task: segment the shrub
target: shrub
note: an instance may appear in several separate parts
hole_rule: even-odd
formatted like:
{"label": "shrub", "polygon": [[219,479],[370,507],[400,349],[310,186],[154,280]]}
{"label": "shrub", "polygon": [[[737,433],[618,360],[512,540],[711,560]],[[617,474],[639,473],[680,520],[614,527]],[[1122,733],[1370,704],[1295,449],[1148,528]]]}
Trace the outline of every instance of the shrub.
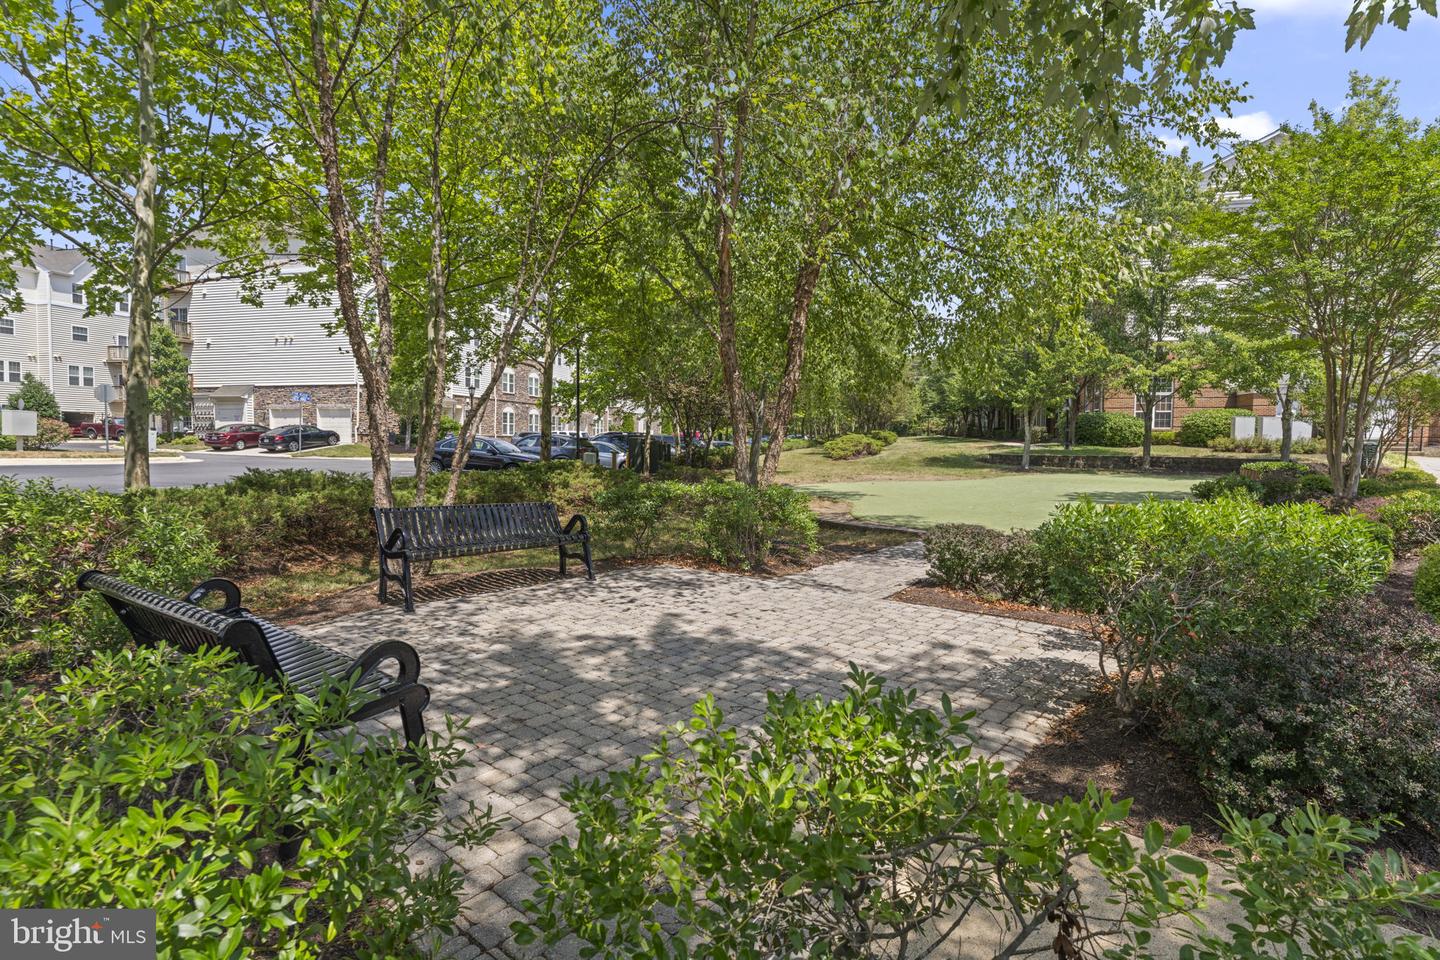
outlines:
{"label": "shrub", "polygon": [[[1243,464],[1240,469],[1240,475],[1259,482],[1261,487],[1261,502],[1270,505],[1288,502],[1301,498],[1301,488],[1305,478],[1314,474],[1307,466],[1293,462],[1273,461],[1258,461]],[[1325,489],[1329,489],[1327,477]]]}
{"label": "shrub", "polygon": [[1152,430],[1152,445],[1175,445],[1177,441],[1177,435],[1175,430]]}
{"label": "shrub", "polygon": [[[430,792],[416,790],[416,780],[431,776],[443,788],[466,761],[453,732],[434,736],[415,765],[396,749],[378,749],[353,732],[326,737],[323,753],[303,748],[343,706],[343,697],[326,696],[317,702],[281,696],[280,690],[217,649],[177,658],[163,647],[98,654],[68,673],[53,692],[0,686],[0,870],[0,907],[142,907],[156,909],[159,956],[357,956],[381,959],[419,954],[411,940],[430,930],[453,930],[462,878],[447,860],[435,871],[411,871],[409,847],[427,834],[441,834],[444,813]],[[445,826],[443,840],[465,846],[480,843],[494,831],[488,815],[472,812]],[[288,828],[304,839],[296,861],[284,866],[274,855]]]}
{"label": "shrub", "polygon": [[824,443],[825,456],[829,459],[836,460],[854,459],[879,453],[882,448],[881,444],[872,438],[861,434],[845,434]]}
{"label": "shrub", "polygon": [[1264,494],[1264,487],[1259,481],[1236,474],[1226,474],[1196,482],[1191,489],[1192,496],[1198,500],[1212,500],[1222,496],[1242,496],[1259,502]]}
{"label": "shrub", "polygon": [[46,660],[62,668],[96,650],[117,646],[125,636],[108,607],[95,593],[75,590],[75,579],[86,570],[98,567],[143,586],[170,594],[182,593],[211,575],[218,561],[214,543],[205,526],[205,517],[184,505],[141,493],[118,495],[83,489],[57,488],[49,481],[20,482],[0,475],[0,621],[0,673],[14,673]]}
{"label": "shrub", "polygon": [[1328,606],[1322,615],[1285,632],[1258,637],[1236,634],[1187,653],[1165,680],[1166,735],[1194,758],[1202,782],[1215,800],[1249,811],[1292,810],[1312,800],[1346,815],[1367,818],[1390,814],[1432,830],[1440,826],[1440,811],[1433,799],[1440,794],[1440,631],[1390,610],[1378,599],[1364,597]]}
{"label": "shrub", "polygon": [[1083,445],[1113,447],[1128,447],[1140,445],[1143,441],[1144,425],[1139,418],[1127,414],[1090,411],[1079,415],[1076,421],[1076,443]]}
{"label": "shrub", "polygon": [[1314,438],[1303,438],[1292,440],[1291,451],[1294,454],[1313,454],[1321,452],[1322,448],[1319,440]]}
{"label": "shrub", "polygon": [[710,479],[702,483],[683,488],[684,510],[693,523],[696,536],[711,559],[724,564],[749,568],[765,564],[778,546],[807,554],[817,549],[817,522],[806,495],[792,488],[779,484],[756,487],[730,480]]}
{"label": "shrub", "polygon": [[1330,496],[1332,492],[1332,483],[1328,474],[1312,471],[1301,475],[1296,495],[1298,499],[1314,500]]}
{"label": "shrub", "polygon": [[624,470],[623,476],[600,493],[596,499],[597,517],[593,529],[595,538],[608,544],[629,543],[636,554],[645,555],[653,552],[666,524],[674,518],[675,506],[683,500],[684,484],[675,481],[648,479]]}
{"label": "shrub", "polygon": [[1234,420],[1238,417],[1254,417],[1249,412],[1231,409],[1206,409],[1188,413],[1176,431],[1177,443],[1186,446],[1205,447],[1213,439],[1232,437]]}
{"label": "shrub", "polygon": [[948,586],[980,595],[1027,603],[1043,602],[1046,572],[1036,552],[1029,532],[1021,530],[1004,533],[979,526],[960,524],[944,524],[930,529],[923,538],[929,576]]}
{"label": "shrub", "polygon": [[[760,730],[746,733],[727,725],[712,696],[697,704],[691,722],[677,725],[649,755],[603,780],[571,784],[561,797],[575,813],[578,837],[559,840],[533,874],[539,886],[524,906],[531,919],[514,925],[520,944],[578,937],[582,957],[881,957],[923,930],[943,956],[971,955],[970,945],[999,953],[1027,938],[1029,918],[1049,916],[1076,954],[1098,948],[1092,937],[1114,936],[1132,949],[1144,930],[1197,897],[1205,864],[1166,849],[1189,835],[1184,827],[1171,838],[1152,822],[1142,848],[1125,839],[1116,822],[1129,807],[1095,791],[1048,806],[1010,791],[1001,767],[974,755],[966,720],[943,698],[939,712],[916,705],[914,691],[885,690],[882,680],[853,668],[840,700],[771,694]],[[1125,927],[1084,913],[1068,864],[1084,855],[1128,905]],[[971,912],[1001,919],[978,934],[952,921]]]}
{"label": "shrub", "polygon": [[1413,595],[1416,606],[1434,619],[1440,620],[1440,544],[1431,544],[1422,551],[1421,558],[1414,578]]}
{"label": "shrub", "polygon": [[1437,478],[1426,471],[1411,467],[1398,469],[1374,478],[1364,478],[1360,480],[1358,494],[1363,497],[1386,497],[1413,490],[1437,492]]}
{"label": "shrub", "polygon": [[39,418],[37,425],[37,435],[31,439],[26,445],[44,449],[52,449],[60,446],[67,442],[71,437],[69,426],[64,421],[57,418]]}
{"label": "shrub", "polygon": [[732,468],[735,463],[737,449],[732,446],[712,448],[704,451],[703,465],[709,469],[719,470]]}
{"label": "shrub", "polygon": [[800,449],[807,449],[819,445],[818,441],[807,438],[787,438],[782,443],[782,451],[788,451]]}
{"label": "shrub", "polygon": [[887,447],[895,443],[898,439],[898,434],[894,431],[883,429],[868,431],[867,436],[879,442],[883,447]]}
{"label": "shrub", "polygon": [[1314,503],[1265,507],[1244,497],[1224,496],[1207,501],[1150,501],[1101,507],[1087,501],[1063,506],[1035,532],[1036,546],[1049,572],[1048,594],[1056,605],[1096,613],[1095,632],[1104,659],[1116,661],[1117,703],[1126,710],[1181,658],[1230,638],[1263,645],[1310,621],[1330,601],[1365,593],[1389,571],[1390,551],[1373,523],[1358,515],[1330,515]]}
{"label": "shrub", "polygon": [[22,378],[20,387],[8,399],[6,405],[12,409],[18,409],[22,400],[26,410],[36,413],[40,419],[62,420],[62,412],[55,396],[48,386],[33,373],[26,373]]}
{"label": "shrub", "polygon": [[1392,531],[1396,545],[1403,549],[1440,542],[1440,491],[1411,490],[1399,494],[1381,503],[1377,511],[1377,520]]}

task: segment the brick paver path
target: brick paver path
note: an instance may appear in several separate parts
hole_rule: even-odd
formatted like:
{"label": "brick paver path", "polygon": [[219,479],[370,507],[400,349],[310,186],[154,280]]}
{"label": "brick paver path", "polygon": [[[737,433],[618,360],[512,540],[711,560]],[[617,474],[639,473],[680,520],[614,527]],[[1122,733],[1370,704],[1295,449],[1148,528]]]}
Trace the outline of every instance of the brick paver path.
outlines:
{"label": "brick paver path", "polygon": [[564,783],[620,765],[645,752],[664,728],[689,716],[692,703],[712,691],[730,722],[747,727],[762,719],[766,690],[794,687],[807,694],[839,692],[851,660],[934,701],[947,692],[957,708],[980,711],[974,726],[981,749],[1012,763],[1025,754],[1095,671],[1091,643],[1059,628],[885,600],[924,572],[918,542],[828,565],[800,575],[768,579],[665,566],[605,571],[594,584],[575,577],[486,594],[421,604],[413,617],[389,607],[305,630],[355,652],[378,639],[401,638],[416,646],[433,699],[426,718],[437,729],[445,712],[470,717],[476,765],[447,802],[489,804],[512,820],[483,850],[424,850],[420,861],[450,855],[466,875],[460,936],[446,945],[442,955],[460,958],[534,956],[510,943],[509,925],[534,886],[526,867],[572,824],[559,798]]}

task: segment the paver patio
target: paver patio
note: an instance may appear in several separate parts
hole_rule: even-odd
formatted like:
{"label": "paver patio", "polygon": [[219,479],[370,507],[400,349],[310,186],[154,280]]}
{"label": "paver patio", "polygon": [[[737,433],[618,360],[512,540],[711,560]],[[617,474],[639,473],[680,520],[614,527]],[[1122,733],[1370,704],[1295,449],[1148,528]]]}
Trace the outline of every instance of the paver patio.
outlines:
{"label": "paver patio", "polygon": [[575,577],[466,597],[423,602],[412,617],[390,607],[305,629],[310,636],[356,651],[376,639],[405,639],[421,653],[423,678],[433,692],[428,724],[437,729],[446,713],[469,717],[476,764],[446,802],[488,804],[512,820],[483,850],[420,850],[421,862],[450,854],[465,876],[460,936],[446,945],[444,957],[534,957],[511,941],[509,926],[534,886],[527,864],[573,824],[559,797],[565,783],[623,765],[646,751],[664,728],[688,717],[693,702],[712,692],[731,723],[751,727],[763,717],[766,690],[796,688],[805,694],[838,694],[851,660],[905,687],[915,687],[931,704],[947,692],[958,708],[979,711],[973,726],[981,749],[1012,764],[1042,738],[1050,722],[1067,708],[1096,668],[1090,641],[1055,627],[890,601],[884,598],[925,573],[918,542],[782,578],[762,578],[667,566],[636,567],[603,572],[594,584]]}

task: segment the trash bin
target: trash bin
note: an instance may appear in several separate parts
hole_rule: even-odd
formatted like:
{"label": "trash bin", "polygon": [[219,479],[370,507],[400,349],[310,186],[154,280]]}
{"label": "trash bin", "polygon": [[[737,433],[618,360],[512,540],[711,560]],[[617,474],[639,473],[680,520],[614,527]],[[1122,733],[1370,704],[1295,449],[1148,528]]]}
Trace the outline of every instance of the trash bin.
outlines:
{"label": "trash bin", "polygon": [[1374,470],[1377,462],[1379,445],[1378,441],[1370,440],[1365,440],[1362,446],[1362,471],[1368,474]]}
{"label": "trash bin", "polygon": [[[643,450],[646,439],[645,435],[633,434],[626,438],[627,462],[630,468],[637,471],[642,470],[644,462]],[[655,472],[662,464],[669,463],[672,458],[672,449],[657,437],[651,436],[649,440],[650,446],[650,473]]]}

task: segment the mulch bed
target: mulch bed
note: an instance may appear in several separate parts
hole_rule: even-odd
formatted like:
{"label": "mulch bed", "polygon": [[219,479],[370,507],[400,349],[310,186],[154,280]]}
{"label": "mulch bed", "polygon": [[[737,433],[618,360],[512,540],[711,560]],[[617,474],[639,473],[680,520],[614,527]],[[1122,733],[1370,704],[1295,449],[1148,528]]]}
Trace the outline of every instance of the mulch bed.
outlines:
{"label": "mulch bed", "polygon": [[1001,600],[982,597],[949,587],[941,586],[929,581],[921,581],[892,595],[888,599],[904,602],[1038,623],[1083,631],[1088,629],[1088,620],[1083,615],[1065,611],[1059,611]]}

